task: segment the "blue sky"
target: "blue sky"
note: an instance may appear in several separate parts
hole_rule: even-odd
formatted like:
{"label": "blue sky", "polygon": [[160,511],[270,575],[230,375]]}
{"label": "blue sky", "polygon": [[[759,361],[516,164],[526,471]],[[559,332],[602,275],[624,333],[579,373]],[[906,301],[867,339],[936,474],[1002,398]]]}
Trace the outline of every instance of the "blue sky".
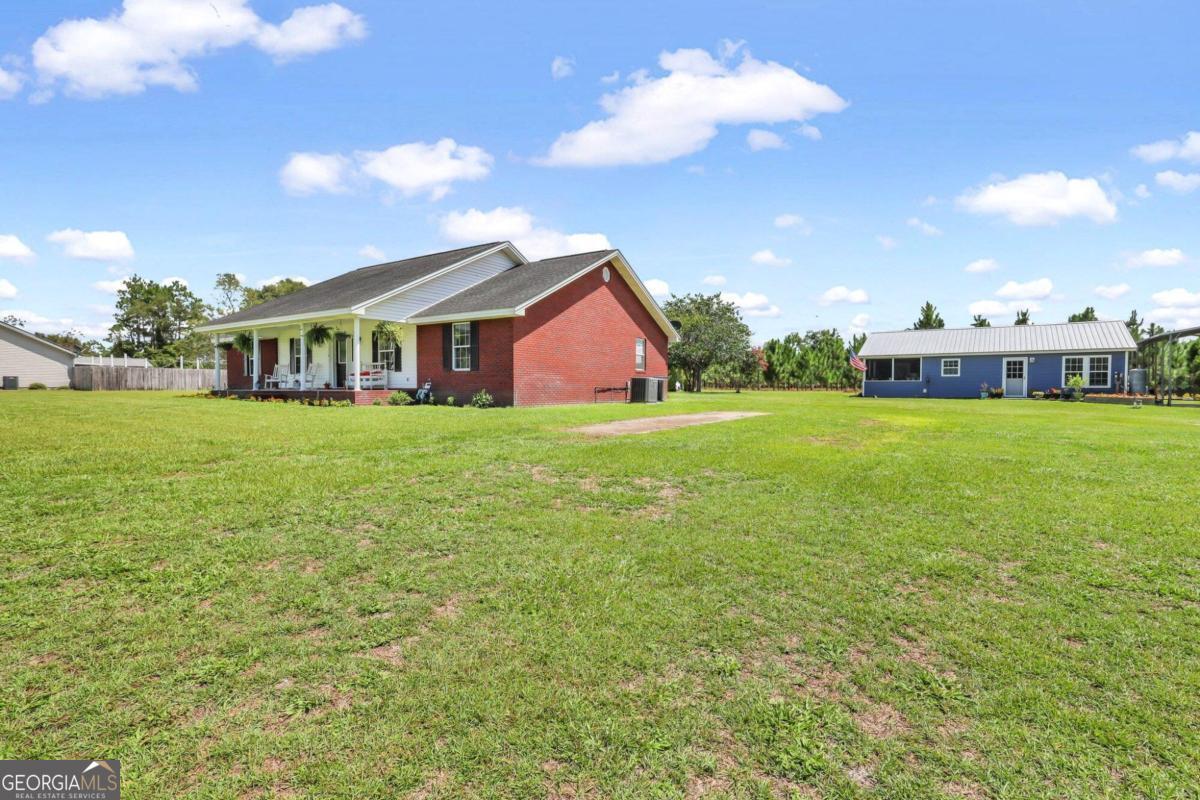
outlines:
{"label": "blue sky", "polygon": [[618,246],[657,291],[722,291],[742,306],[758,340],[815,327],[886,330],[909,326],[923,300],[935,301],[949,325],[964,325],[981,309],[998,325],[1031,306],[1034,322],[1053,322],[1091,304],[1105,317],[1124,317],[1135,307],[1168,327],[1200,321],[1200,132],[1200,78],[1195,51],[1200,9],[1195,3],[738,3],[403,4],[365,0],[313,5],[264,0],[110,1],[24,4],[0,16],[0,314],[16,313],[41,331],[71,326],[95,334],[105,329],[116,283],[126,274],[181,278],[206,298],[218,271],[241,272],[251,284],[282,275],[318,280],[360,265],[496,238],[512,238],[530,255]]}

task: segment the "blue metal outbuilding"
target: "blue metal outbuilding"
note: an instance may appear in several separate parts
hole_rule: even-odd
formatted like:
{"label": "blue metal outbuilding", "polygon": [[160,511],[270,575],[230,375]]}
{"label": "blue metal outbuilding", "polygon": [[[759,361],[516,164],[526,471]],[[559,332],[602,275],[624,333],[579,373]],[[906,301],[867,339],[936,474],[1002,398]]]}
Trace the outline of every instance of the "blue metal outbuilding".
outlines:
{"label": "blue metal outbuilding", "polygon": [[1130,359],[1137,345],[1123,321],[1101,321],[1037,325],[931,329],[870,333],[859,354],[868,366],[863,385],[863,396],[963,398],[979,397],[981,390],[1003,388],[1005,397],[1027,397],[1033,392],[1065,387],[1073,376],[1081,375],[1086,391],[1112,393],[1125,384]]}

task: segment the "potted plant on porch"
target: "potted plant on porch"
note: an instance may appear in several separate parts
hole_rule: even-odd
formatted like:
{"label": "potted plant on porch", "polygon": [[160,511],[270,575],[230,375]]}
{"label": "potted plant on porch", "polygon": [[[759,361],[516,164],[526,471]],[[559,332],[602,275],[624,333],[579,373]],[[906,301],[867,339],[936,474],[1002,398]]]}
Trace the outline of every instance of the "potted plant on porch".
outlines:
{"label": "potted plant on porch", "polygon": [[980,383],[980,399],[988,399],[989,395],[989,386],[986,382]]}
{"label": "potted plant on porch", "polygon": [[305,333],[305,337],[307,344],[311,347],[316,347],[326,344],[330,339],[332,335],[332,331],[329,326],[321,323],[313,323]]}

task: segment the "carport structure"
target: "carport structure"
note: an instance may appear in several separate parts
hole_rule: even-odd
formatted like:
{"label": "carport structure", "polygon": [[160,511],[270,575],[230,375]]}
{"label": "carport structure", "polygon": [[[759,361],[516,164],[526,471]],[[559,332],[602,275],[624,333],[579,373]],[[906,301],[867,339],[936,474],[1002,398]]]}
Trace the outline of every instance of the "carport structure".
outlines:
{"label": "carport structure", "polygon": [[1182,339],[1200,335],[1200,325],[1166,332],[1145,338],[1138,342],[1139,350],[1144,351],[1148,346],[1160,343],[1165,344],[1155,356],[1156,360],[1161,359],[1160,368],[1156,370],[1158,375],[1157,389],[1165,391],[1166,405],[1172,405],[1174,385],[1171,369],[1171,361],[1174,344]]}

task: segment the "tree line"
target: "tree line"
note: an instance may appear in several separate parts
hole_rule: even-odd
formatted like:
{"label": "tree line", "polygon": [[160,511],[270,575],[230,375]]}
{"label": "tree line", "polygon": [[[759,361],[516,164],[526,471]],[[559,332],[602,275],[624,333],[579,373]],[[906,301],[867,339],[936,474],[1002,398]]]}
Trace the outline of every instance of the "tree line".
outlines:
{"label": "tree line", "polygon": [[[107,342],[88,337],[76,330],[53,333],[36,332],[37,336],[83,355],[145,358],[155,366],[172,366],[178,364],[211,363],[212,347],[210,337],[195,332],[195,328],[206,321],[289,294],[304,287],[303,283],[287,278],[259,287],[245,286],[234,273],[220,273],[214,287],[214,300],[208,304],[179,281],[157,282],[134,275],[126,279],[117,294],[113,323],[109,329]],[[25,327],[22,319],[10,315],[3,320],[19,327]]]}

